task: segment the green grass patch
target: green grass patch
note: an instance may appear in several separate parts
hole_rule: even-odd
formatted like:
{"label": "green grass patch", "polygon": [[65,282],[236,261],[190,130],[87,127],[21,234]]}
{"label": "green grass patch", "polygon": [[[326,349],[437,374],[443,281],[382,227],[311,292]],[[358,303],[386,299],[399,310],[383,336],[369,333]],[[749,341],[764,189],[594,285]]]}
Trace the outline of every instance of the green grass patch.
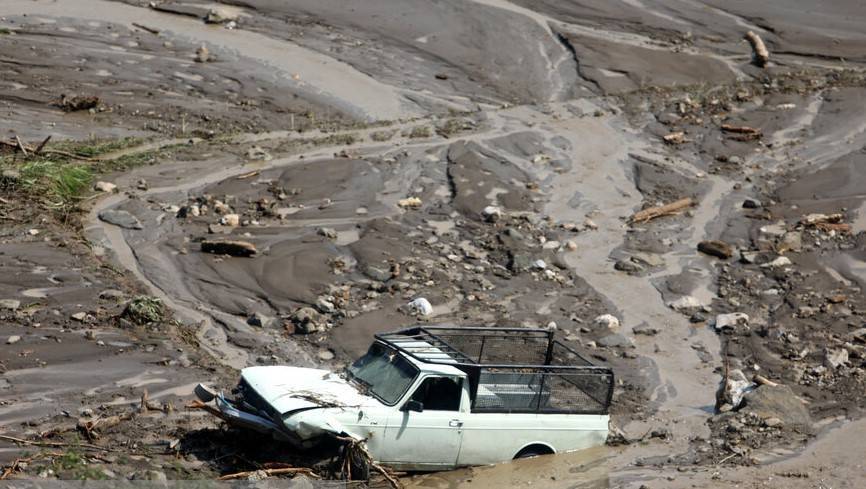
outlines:
{"label": "green grass patch", "polygon": [[138,296],[129,302],[123,312],[123,316],[140,325],[162,322],[165,317],[165,309],[161,300],[157,298],[148,296]]}
{"label": "green grass patch", "polygon": [[23,189],[30,192],[44,195],[52,207],[63,207],[71,205],[88,189],[93,180],[92,169],[84,164],[47,160],[26,161],[19,169],[20,177],[20,183]]}
{"label": "green grass patch", "polygon": [[89,465],[84,455],[76,449],[71,448],[58,457],[54,459],[51,465],[52,469],[59,478],[69,480],[104,480],[108,478],[100,469]]}
{"label": "green grass patch", "polygon": [[5,27],[0,27],[0,35],[9,35],[13,33],[14,32],[10,29]]}

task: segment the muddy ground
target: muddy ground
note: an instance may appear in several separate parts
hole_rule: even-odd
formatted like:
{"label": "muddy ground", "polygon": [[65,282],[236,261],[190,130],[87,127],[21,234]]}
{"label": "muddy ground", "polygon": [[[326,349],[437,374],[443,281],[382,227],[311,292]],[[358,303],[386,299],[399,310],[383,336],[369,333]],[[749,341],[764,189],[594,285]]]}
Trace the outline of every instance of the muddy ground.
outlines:
{"label": "muddy ground", "polygon": [[[821,2],[515,1],[275,1],[6,0],[0,6],[0,158],[3,174],[0,184],[0,340],[0,455],[7,478],[208,478],[276,463],[310,466],[327,477],[328,465],[228,430],[188,404],[198,380],[230,389],[243,366],[285,364],[340,369],[367,348],[372,334],[419,322],[554,328],[563,340],[617,375],[609,447],[440,474],[404,476],[404,485],[419,487],[495,487],[533,484],[545,487],[862,487],[866,334],[866,178],[864,172],[866,74],[862,70],[866,9],[857,2],[840,2],[829,10]],[[692,203],[678,212],[644,221],[630,219],[636,212],[686,198]],[[36,172],[47,165],[86,169],[86,184],[70,187],[62,175]],[[214,240],[243,241],[253,257],[205,253]],[[771,52],[769,65],[758,67],[744,33],[758,32]],[[422,296],[434,306],[432,314],[420,317],[405,305]],[[608,313],[619,323],[596,321]]]}

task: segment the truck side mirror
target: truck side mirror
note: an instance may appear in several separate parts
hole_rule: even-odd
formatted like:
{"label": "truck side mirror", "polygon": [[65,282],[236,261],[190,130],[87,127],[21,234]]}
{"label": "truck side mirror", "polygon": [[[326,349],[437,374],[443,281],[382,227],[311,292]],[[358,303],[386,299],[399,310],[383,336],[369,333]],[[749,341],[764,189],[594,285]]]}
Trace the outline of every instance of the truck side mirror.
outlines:
{"label": "truck side mirror", "polygon": [[424,407],[422,401],[412,400],[408,400],[403,406],[401,410],[404,411],[408,411],[423,412]]}

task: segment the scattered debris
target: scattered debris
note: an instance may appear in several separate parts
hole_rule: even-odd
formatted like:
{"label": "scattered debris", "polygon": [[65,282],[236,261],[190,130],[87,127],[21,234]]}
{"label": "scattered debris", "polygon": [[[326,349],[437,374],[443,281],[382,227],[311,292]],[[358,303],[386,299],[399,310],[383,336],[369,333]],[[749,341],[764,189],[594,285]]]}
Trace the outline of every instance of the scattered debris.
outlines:
{"label": "scattered debris", "polygon": [[159,298],[147,296],[137,296],[128,303],[122,313],[122,317],[126,318],[139,325],[162,322],[165,316],[165,306]]}
{"label": "scattered debris", "polygon": [[73,112],[93,109],[97,108],[100,102],[100,98],[96,96],[78,96],[68,97],[64,94],[62,94],[58,103],[59,107],[66,112]]}

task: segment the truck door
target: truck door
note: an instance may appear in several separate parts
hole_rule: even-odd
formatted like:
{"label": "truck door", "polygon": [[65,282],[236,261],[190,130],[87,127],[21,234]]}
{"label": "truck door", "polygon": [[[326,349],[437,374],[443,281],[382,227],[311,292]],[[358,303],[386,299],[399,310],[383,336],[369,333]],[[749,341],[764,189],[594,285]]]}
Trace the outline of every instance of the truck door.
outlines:
{"label": "truck door", "polygon": [[460,410],[464,395],[463,379],[458,377],[440,376],[427,376],[419,383],[414,391],[398,410],[389,415],[383,443],[383,454],[382,461],[406,470],[419,470],[452,467],[456,465],[460,449],[463,432],[464,413]]}

